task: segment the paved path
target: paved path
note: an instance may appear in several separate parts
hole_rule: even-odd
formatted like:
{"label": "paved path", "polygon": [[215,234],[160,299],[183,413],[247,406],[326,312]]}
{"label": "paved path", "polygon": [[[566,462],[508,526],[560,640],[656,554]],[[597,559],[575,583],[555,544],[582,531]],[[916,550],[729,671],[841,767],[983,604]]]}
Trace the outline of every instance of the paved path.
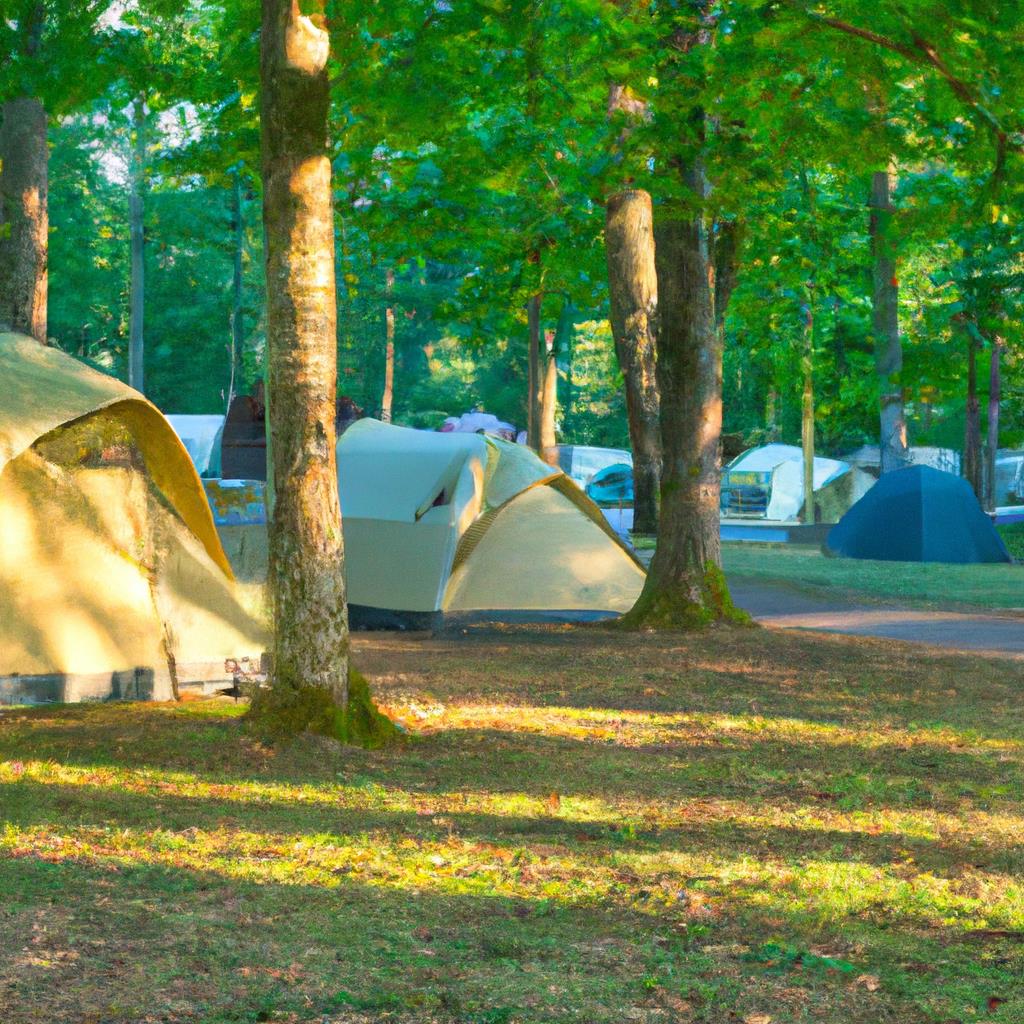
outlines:
{"label": "paved path", "polygon": [[806,591],[792,585],[732,578],[730,588],[734,601],[765,625],[888,638],[934,645],[951,649],[990,652],[1024,660],[1024,618],[983,612],[971,613],[932,610],[899,606],[859,604],[852,600]]}

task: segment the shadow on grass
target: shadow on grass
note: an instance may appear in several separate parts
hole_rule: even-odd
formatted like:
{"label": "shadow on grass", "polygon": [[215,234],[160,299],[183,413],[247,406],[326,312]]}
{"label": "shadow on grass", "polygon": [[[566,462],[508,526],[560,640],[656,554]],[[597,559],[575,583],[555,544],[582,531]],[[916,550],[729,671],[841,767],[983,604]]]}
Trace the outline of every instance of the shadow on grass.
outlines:
{"label": "shadow on grass", "polygon": [[[689,924],[670,912],[646,913],[604,901],[572,905],[553,900],[381,888],[343,877],[334,887],[229,878],[218,870],[64,860],[24,857],[0,862],[0,920],[6,940],[0,950],[0,1018],[7,1024],[37,1024],[39,1020],[124,1022],[148,1020],[218,1024],[265,1020],[318,1021],[331,1012],[359,1008],[382,1020],[386,1011],[406,1011],[413,1018],[485,1024],[495,1021],[633,1021],[741,1019],[771,1003],[774,1022],[804,1020],[811,1005],[817,1018],[843,1022],[924,1021],[924,995],[939,979],[958,979],[957,1001],[965,1005],[1003,978],[973,964],[977,948],[947,945],[908,929],[879,932],[852,920],[840,928],[824,926],[813,912],[785,912],[778,898],[762,908],[740,905]],[[833,957],[848,958],[851,974],[795,968],[783,993],[777,971],[743,951],[771,938],[805,950],[813,943],[830,943]],[[853,983],[853,971],[878,970],[887,980],[879,991]],[[891,962],[894,950],[926,970],[899,973]],[[682,998],[690,1010],[675,1016]]]}

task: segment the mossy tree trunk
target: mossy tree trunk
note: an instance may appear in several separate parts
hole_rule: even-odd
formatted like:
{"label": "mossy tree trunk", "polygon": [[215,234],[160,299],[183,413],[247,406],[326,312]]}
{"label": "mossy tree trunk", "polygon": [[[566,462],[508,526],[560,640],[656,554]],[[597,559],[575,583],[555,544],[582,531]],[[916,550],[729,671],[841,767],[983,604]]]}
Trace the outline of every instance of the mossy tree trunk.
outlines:
{"label": "mossy tree trunk", "polygon": [[0,104],[0,327],[30,335],[43,344],[47,343],[48,163],[47,134],[47,115],[42,101],[35,97],[20,96]]}
{"label": "mossy tree trunk", "polygon": [[694,201],[689,207],[673,200],[660,207],[655,220],[659,320],[657,362],[663,463],[657,548],[643,590],[634,608],[620,620],[625,628],[687,628],[722,620],[747,621],[746,615],[734,608],[721,570],[719,513],[722,362],[722,334],[716,327],[713,259],[707,221],[692,209],[702,203],[706,193],[703,170],[697,161],[681,168],[683,180]]}
{"label": "mossy tree trunk", "polygon": [[298,0],[263,0],[261,48],[262,112],[262,163],[266,256],[269,407],[274,505],[270,529],[270,585],[274,622],[272,681],[274,690],[319,691],[344,713],[349,697],[349,640],[335,444],[336,346],[336,308],[331,170],[327,147],[329,38],[321,4],[303,2],[301,14]]}
{"label": "mossy tree trunk", "polygon": [[606,201],[605,244],[609,283],[610,321],[618,360],[624,379],[628,425],[633,454],[634,500],[633,532],[656,533],[658,517],[658,494],[662,461],[656,369],[656,319],[658,297],[651,195],[644,190],[624,190]]}

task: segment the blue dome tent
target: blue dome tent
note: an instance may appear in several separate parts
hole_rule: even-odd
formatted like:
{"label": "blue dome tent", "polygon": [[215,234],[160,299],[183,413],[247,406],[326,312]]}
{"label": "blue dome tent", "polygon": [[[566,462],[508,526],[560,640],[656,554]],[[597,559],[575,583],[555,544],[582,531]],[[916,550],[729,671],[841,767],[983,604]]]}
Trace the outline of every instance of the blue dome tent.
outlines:
{"label": "blue dome tent", "polygon": [[911,467],[882,475],[877,484],[856,502],[829,533],[825,547],[830,553],[855,558],[898,561],[958,563],[1007,562],[1012,561],[991,520],[982,510],[969,484],[960,477],[925,466]]}

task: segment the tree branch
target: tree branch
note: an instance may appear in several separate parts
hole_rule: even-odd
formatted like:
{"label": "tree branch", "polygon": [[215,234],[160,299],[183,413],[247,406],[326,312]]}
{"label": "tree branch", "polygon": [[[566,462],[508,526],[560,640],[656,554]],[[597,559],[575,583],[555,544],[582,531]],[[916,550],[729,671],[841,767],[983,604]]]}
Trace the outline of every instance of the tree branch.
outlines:
{"label": "tree branch", "polygon": [[809,20],[842,33],[865,41],[899,55],[916,65],[932,68],[947,82],[955,96],[973,111],[986,125],[992,133],[996,143],[996,161],[992,179],[997,180],[1002,176],[1008,150],[1024,151],[1024,139],[1010,133],[999,120],[982,102],[975,89],[952,71],[933,45],[912,29],[912,42],[908,44],[835,17],[808,10],[799,0],[788,0],[789,6],[797,8]]}

